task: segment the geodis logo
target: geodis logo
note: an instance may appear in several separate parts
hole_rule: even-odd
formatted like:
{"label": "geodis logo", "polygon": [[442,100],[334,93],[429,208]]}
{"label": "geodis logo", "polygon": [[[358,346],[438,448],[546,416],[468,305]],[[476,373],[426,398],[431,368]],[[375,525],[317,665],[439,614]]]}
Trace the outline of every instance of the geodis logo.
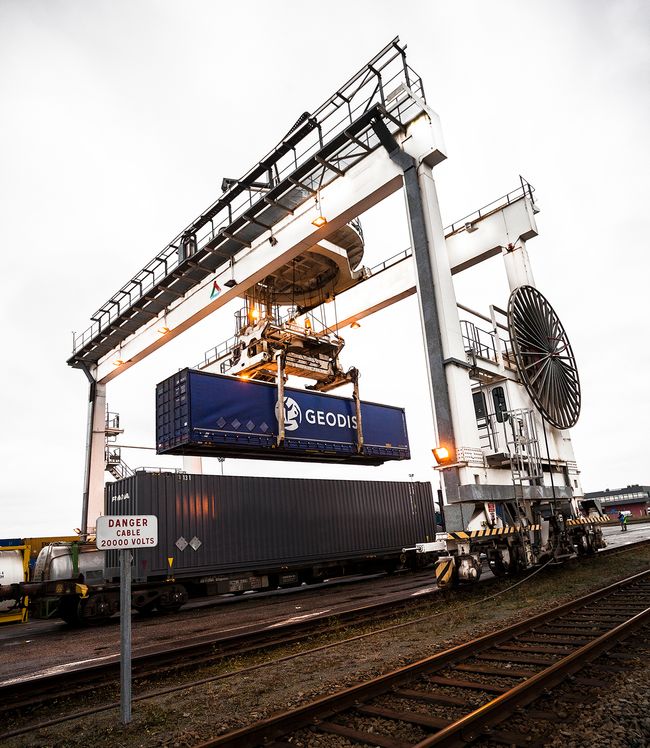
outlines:
{"label": "geodis logo", "polygon": [[[284,427],[286,431],[293,431],[299,428],[302,418],[302,412],[297,402],[292,397],[284,397]],[[279,419],[279,402],[276,403],[275,411],[276,419]]]}
{"label": "geodis logo", "polygon": [[[357,429],[357,421],[356,416],[329,411],[319,410],[309,408],[304,411],[304,419],[308,424],[321,426],[325,426],[342,429]],[[303,413],[297,402],[292,397],[284,397],[284,418],[286,431],[293,431],[298,429],[303,419]],[[276,419],[278,419],[279,413],[278,403],[276,403],[275,410]]]}

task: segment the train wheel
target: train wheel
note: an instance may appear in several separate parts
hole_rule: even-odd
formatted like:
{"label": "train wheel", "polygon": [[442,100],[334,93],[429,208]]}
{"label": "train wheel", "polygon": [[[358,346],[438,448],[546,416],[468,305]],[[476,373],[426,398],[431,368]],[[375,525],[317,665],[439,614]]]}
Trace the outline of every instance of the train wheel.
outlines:
{"label": "train wheel", "polygon": [[502,578],[507,575],[508,571],[502,557],[500,556],[494,558],[490,558],[488,563],[490,570],[496,578]]}
{"label": "train wheel", "polygon": [[187,602],[188,597],[187,592],[183,586],[177,584],[170,588],[165,589],[157,601],[155,606],[162,612],[168,612],[173,613],[178,612],[184,603]]}
{"label": "train wheel", "polygon": [[62,618],[64,622],[71,626],[79,626],[83,620],[80,608],[81,601],[79,597],[75,596],[66,596],[59,599],[58,610],[58,615]]}
{"label": "train wheel", "polygon": [[152,591],[143,591],[132,596],[132,608],[137,611],[139,615],[147,616],[151,615],[155,610],[158,602],[158,592],[154,590]]}
{"label": "train wheel", "polygon": [[59,601],[58,614],[69,626],[77,626],[91,624],[95,625],[104,623],[109,620],[116,608],[111,605],[111,600],[102,595],[99,595],[95,597],[82,599],[75,596],[68,596],[62,597]]}
{"label": "train wheel", "polygon": [[147,604],[135,607],[135,609],[139,615],[146,617],[153,615],[156,609],[156,602],[152,602]]}
{"label": "train wheel", "polygon": [[488,566],[493,575],[498,578],[502,578],[511,573],[511,567],[512,557],[508,548],[493,548],[488,550]]}
{"label": "train wheel", "polygon": [[108,621],[111,617],[119,608],[119,604],[116,597],[108,595],[99,594],[80,601],[80,613],[88,623],[96,624]]}
{"label": "train wheel", "polygon": [[577,550],[579,556],[589,556],[596,553],[596,549],[593,537],[589,534],[585,533],[576,539],[575,543]]}
{"label": "train wheel", "polygon": [[176,613],[180,611],[182,604],[169,604],[161,605],[160,603],[155,607],[162,613]]}
{"label": "train wheel", "polygon": [[518,547],[513,547],[506,549],[499,549],[492,551],[488,559],[488,565],[495,577],[502,578],[506,576],[513,575],[524,569],[526,565],[522,559]]}

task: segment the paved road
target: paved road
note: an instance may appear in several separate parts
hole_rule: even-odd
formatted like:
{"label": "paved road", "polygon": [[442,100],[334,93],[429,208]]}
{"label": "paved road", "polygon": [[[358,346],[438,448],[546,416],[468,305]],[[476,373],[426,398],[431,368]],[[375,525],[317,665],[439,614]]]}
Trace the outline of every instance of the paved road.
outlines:
{"label": "paved road", "polygon": [[626,532],[622,532],[619,526],[608,526],[603,528],[603,533],[608,546],[612,547],[634,542],[641,540],[645,538],[650,538],[650,522],[642,522],[644,523],[627,524],[628,528]]}

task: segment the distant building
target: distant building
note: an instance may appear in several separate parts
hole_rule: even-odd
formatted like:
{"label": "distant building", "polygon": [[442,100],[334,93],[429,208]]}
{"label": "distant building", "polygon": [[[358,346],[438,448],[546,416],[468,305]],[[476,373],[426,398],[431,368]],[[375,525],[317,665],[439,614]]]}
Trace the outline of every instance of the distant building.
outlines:
{"label": "distant building", "polygon": [[647,517],[650,513],[650,486],[631,485],[624,488],[611,490],[607,488],[603,491],[590,492],[585,494],[585,499],[596,499],[600,501],[603,511],[608,514],[617,514],[622,510],[631,512],[632,516],[637,517]]}

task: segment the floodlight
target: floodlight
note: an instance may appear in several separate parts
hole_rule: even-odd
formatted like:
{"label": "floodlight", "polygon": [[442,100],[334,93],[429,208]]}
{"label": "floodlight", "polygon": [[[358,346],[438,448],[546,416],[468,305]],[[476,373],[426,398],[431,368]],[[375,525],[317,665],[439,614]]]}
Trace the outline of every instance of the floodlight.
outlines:
{"label": "floodlight", "polygon": [[311,222],[315,227],[320,228],[327,223],[327,218],[323,214],[322,208],[321,207],[320,194],[318,191],[315,196],[315,207],[317,215]]}
{"label": "floodlight", "polygon": [[439,465],[448,464],[451,460],[451,454],[449,448],[442,446],[437,447],[432,450],[434,457]]}

